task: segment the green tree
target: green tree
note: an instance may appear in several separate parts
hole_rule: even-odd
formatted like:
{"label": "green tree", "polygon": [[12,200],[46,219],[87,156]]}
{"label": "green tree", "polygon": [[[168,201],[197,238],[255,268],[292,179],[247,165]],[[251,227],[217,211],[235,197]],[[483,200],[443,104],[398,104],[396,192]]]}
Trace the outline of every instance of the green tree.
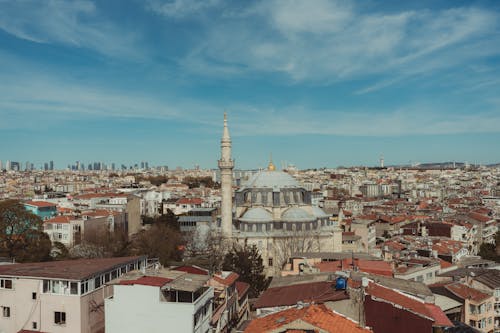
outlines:
{"label": "green tree", "polygon": [[264,273],[263,261],[256,245],[242,247],[234,246],[231,251],[227,253],[224,259],[223,268],[225,270],[234,271],[240,275],[240,280],[250,284],[250,289],[249,293],[250,297],[256,297],[267,287],[268,283]]}
{"label": "green tree", "polygon": [[[21,261],[33,260],[34,261],[47,259],[47,254],[50,253],[50,240],[43,232],[43,222],[39,217],[26,210],[22,204],[17,200],[12,200],[8,200],[0,201],[0,252],[9,257]],[[47,244],[49,244],[49,250],[45,253]],[[36,253],[28,253],[33,250]],[[39,250],[37,246],[41,247]]]}
{"label": "green tree", "polygon": [[156,217],[142,216],[142,220],[144,225],[147,225],[160,224],[168,226],[175,230],[179,231],[180,227],[178,221],[178,217],[174,214],[172,210],[168,209],[167,208],[167,212],[163,214]]}
{"label": "green tree", "polygon": [[499,257],[496,253],[496,248],[495,244],[486,243],[482,243],[480,247],[478,254],[480,256],[484,259],[491,260],[498,262],[500,262],[500,258]]}
{"label": "green tree", "polygon": [[59,242],[54,242],[52,247],[51,254],[52,258],[56,260],[61,260],[68,259],[69,257],[69,251],[68,249],[63,243]]}

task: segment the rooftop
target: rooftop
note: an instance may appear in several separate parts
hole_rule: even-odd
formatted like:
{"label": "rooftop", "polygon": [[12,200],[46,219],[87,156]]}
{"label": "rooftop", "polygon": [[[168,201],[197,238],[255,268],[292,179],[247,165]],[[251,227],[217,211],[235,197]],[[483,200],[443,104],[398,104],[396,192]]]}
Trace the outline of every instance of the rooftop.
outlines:
{"label": "rooftop", "polygon": [[41,201],[30,201],[23,203],[26,205],[33,206],[41,208],[42,207],[56,207],[57,205],[57,204],[49,202]]}
{"label": "rooftop", "polygon": [[132,257],[104,258],[96,259],[83,259],[29,263],[23,263],[8,265],[4,265],[0,266],[0,276],[58,279],[76,280],[80,281],[98,274],[111,270],[116,267],[141,260],[145,260],[146,256],[134,256]]}
{"label": "rooftop", "polygon": [[273,332],[277,330],[281,327],[287,327],[286,332],[305,332],[306,327],[318,328],[328,332],[357,333],[364,333],[373,332],[369,329],[360,327],[357,323],[338,314],[328,309],[323,305],[312,305],[301,308],[293,308],[271,314],[270,315],[252,320],[245,330],[244,333],[254,333]]}
{"label": "rooftop", "polygon": [[465,300],[466,299],[472,300],[475,302],[481,302],[493,296],[482,292],[476,289],[467,286],[467,285],[460,283],[455,283],[443,286],[452,293],[457,296]]}
{"label": "rooftop", "polygon": [[453,326],[453,325],[439,307],[433,304],[423,302],[423,301],[404,294],[395,290],[390,289],[375,283],[370,282],[365,292],[376,299],[381,299],[410,311],[411,312],[434,321],[434,324],[438,326]]}
{"label": "rooftop", "polygon": [[322,303],[328,301],[336,301],[350,298],[344,290],[335,291],[335,282],[329,281],[324,281],[322,282],[318,282],[306,283],[298,285],[292,285],[280,287],[269,288],[261,295],[255,305],[256,308],[262,308],[284,306],[291,306],[300,302],[309,302]]}

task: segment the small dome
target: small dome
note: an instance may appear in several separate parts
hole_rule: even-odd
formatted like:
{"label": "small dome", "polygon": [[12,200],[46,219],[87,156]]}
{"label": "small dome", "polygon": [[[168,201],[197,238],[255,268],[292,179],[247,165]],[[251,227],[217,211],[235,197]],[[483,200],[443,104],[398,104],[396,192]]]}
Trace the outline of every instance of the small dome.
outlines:
{"label": "small dome", "polygon": [[318,218],[323,218],[331,216],[325,212],[320,208],[316,206],[312,206],[312,212],[314,216]]}
{"label": "small dome", "polygon": [[291,207],[282,213],[281,218],[283,221],[300,222],[304,222],[311,221],[315,220],[315,217],[309,214],[309,213],[302,209],[297,207]]}
{"label": "small dome", "polygon": [[272,214],[264,208],[259,207],[257,208],[252,208],[245,212],[245,213],[240,219],[241,221],[246,222],[271,222],[273,221]]}

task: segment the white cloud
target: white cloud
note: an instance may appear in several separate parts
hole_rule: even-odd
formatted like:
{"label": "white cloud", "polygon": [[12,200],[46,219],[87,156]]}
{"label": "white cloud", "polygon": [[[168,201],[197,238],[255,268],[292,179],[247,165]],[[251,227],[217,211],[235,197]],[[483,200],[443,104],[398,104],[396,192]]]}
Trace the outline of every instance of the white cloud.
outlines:
{"label": "white cloud", "polygon": [[39,43],[61,44],[75,47],[91,49],[108,56],[116,56],[141,59],[142,55],[140,52],[141,48],[137,47],[138,36],[132,32],[125,33],[119,28],[104,18],[92,2],[87,0],[71,1],[48,0],[50,1],[9,1],[2,2],[2,9],[0,13],[0,29],[5,31],[19,38]]}
{"label": "white cloud", "polygon": [[201,1],[195,0],[175,0],[167,1],[149,0],[149,8],[156,13],[170,17],[179,19],[202,12],[207,9],[215,7],[220,4],[221,0],[205,0]]}
{"label": "white cloud", "polygon": [[414,135],[441,135],[471,133],[500,133],[500,113],[493,111],[485,111],[469,114],[443,115],[435,109],[424,106],[410,106],[406,108],[382,112],[346,112],[338,110],[315,110],[292,107],[281,110],[260,110],[257,115],[253,109],[241,106],[233,108],[239,110],[236,120],[232,120],[232,135],[254,136],[263,135],[328,135],[380,137]]}
{"label": "white cloud", "polygon": [[[436,11],[364,12],[353,3],[321,0],[315,1],[288,1],[270,0],[261,2],[239,15],[223,15],[206,27],[207,33],[202,42],[193,49],[183,61],[185,68],[208,75],[244,75],[254,72],[280,73],[297,82],[308,82],[327,83],[372,75],[387,74],[394,76],[416,75],[427,70],[438,70],[467,63],[483,56],[486,50],[477,48],[465,49],[479,42],[489,45],[487,49],[497,56],[500,52],[500,37],[495,33],[499,17],[498,13],[478,8],[459,8]],[[374,87],[368,88],[364,92],[374,91]],[[449,59],[448,54],[453,54],[453,59]],[[378,87],[388,86],[385,82]]]}

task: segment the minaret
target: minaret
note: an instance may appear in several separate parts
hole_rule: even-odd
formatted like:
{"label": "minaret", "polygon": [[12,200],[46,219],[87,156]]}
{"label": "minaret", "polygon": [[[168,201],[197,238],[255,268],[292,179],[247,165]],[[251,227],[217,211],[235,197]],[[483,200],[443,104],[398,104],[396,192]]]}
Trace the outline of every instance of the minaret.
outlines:
{"label": "minaret", "polygon": [[221,158],[218,163],[221,175],[221,194],[222,198],[221,207],[221,228],[223,237],[228,238],[232,237],[232,171],[234,167],[234,162],[231,158],[231,140],[227,124],[227,116],[224,112],[224,124],[223,135],[221,141]]}

